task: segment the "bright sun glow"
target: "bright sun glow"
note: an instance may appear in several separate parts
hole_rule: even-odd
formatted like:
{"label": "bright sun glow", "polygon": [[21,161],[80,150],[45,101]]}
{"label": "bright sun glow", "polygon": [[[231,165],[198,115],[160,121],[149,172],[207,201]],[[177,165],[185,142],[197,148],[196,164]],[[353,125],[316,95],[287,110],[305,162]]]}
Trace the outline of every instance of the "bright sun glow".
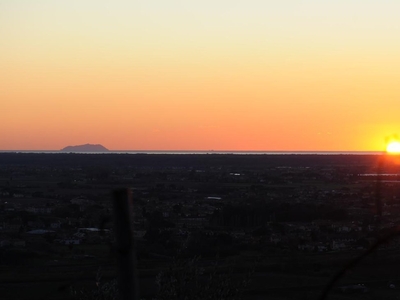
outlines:
{"label": "bright sun glow", "polygon": [[400,154],[400,142],[396,141],[392,141],[394,142],[390,142],[387,146],[386,150],[388,153],[395,154]]}

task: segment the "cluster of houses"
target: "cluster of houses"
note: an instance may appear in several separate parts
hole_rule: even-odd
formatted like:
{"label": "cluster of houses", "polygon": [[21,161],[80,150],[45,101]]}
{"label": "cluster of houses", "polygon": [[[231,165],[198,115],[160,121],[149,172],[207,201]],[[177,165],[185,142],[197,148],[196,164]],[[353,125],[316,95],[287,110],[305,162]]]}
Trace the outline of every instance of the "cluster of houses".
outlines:
{"label": "cluster of houses", "polygon": [[[44,201],[30,199],[30,204],[25,206],[17,201],[13,204],[13,199],[7,199],[7,201],[1,201],[3,210],[0,213],[1,218],[0,227],[0,247],[29,247],[30,243],[34,243],[38,241],[68,245],[78,245],[84,243],[101,243],[109,241],[111,233],[110,229],[93,227],[82,227],[88,223],[83,217],[56,217],[52,214],[57,206],[47,200],[45,204]],[[93,205],[93,201],[89,200],[85,197],[78,197],[70,200],[68,204],[76,204],[81,212],[91,205]]]}

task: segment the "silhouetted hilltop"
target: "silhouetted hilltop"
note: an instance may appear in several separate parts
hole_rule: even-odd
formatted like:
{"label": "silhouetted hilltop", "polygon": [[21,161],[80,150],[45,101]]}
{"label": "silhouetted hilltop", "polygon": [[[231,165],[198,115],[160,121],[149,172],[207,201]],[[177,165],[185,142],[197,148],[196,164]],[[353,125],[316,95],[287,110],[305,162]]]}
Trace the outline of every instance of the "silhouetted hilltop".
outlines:
{"label": "silhouetted hilltop", "polygon": [[60,150],[63,152],[108,152],[109,150],[103,146],[99,144],[83,144],[85,145],[68,146]]}

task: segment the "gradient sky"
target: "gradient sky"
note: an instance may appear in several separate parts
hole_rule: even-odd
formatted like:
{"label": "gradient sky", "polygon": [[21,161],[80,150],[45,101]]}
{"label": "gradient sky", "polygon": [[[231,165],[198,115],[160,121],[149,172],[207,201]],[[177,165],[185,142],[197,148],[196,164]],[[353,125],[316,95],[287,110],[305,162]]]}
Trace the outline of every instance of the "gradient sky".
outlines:
{"label": "gradient sky", "polygon": [[400,0],[337,0],[333,1],[309,0],[179,0],[137,0],[133,1],[77,0],[60,1],[48,0],[0,0],[0,150],[51,150],[84,143],[100,143],[112,150],[360,150],[383,150],[386,137],[400,132]]}

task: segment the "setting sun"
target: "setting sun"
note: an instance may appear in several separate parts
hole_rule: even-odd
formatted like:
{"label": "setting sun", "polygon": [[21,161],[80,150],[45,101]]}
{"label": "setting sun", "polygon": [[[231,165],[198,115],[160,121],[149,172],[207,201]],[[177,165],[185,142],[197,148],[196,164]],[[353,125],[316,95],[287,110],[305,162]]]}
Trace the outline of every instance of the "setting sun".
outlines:
{"label": "setting sun", "polygon": [[390,142],[387,146],[386,150],[388,153],[395,154],[400,154],[400,142],[398,141],[392,141],[394,142]]}

